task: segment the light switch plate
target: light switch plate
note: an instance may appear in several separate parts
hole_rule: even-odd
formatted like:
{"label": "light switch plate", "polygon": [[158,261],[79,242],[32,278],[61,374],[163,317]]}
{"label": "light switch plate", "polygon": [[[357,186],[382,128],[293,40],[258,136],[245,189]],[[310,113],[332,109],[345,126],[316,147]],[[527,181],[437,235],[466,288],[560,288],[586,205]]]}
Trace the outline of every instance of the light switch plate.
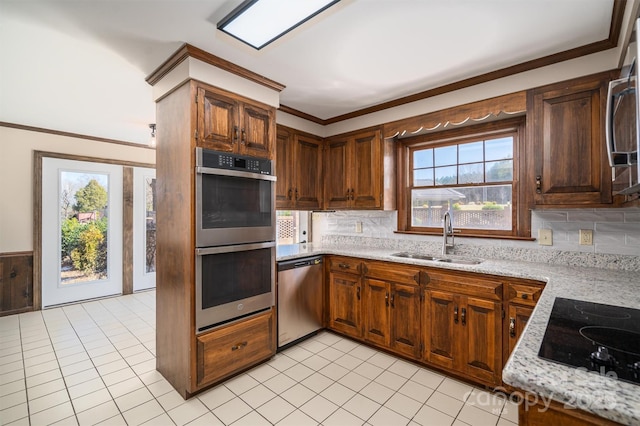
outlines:
{"label": "light switch plate", "polygon": [[593,245],[593,230],[587,229],[583,229],[579,230],[579,245]]}
{"label": "light switch plate", "polygon": [[362,233],[363,231],[362,226],[362,222],[358,221],[355,224],[355,232],[358,233]]}
{"label": "light switch plate", "polygon": [[550,229],[539,229],[538,234],[538,243],[539,245],[543,245],[552,246],[553,244],[553,239],[552,230]]}

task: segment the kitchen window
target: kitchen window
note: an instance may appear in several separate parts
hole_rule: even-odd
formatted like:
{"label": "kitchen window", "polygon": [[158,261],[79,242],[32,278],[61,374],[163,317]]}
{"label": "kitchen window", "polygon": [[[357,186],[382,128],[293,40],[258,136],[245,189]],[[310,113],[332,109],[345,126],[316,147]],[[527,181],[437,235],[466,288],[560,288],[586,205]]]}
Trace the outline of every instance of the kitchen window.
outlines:
{"label": "kitchen window", "polygon": [[518,141],[523,128],[521,121],[476,126],[401,140],[402,153],[399,166],[400,181],[407,184],[401,191],[401,205],[399,209],[399,231],[432,234],[442,233],[442,217],[446,211],[450,211],[454,228],[462,235],[475,236],[517,237],[517,155]]}

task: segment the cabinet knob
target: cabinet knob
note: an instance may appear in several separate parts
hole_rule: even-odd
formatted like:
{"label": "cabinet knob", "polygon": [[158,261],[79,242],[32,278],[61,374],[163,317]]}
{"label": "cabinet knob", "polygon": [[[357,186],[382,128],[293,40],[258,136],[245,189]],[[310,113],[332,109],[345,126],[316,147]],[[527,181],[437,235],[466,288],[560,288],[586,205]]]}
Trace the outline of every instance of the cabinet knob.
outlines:
{"label": "cabinet knob", "polygon": [[288,199],[291,200],[292,198],[292,190],[293,189],[289,188],[288,193]]}
{"label": "cabinet knob", "polygon": [[360,300],[361,298],[361,289],[359,285],[357,288],[357,300]]}
{"label": "cabinet knob", "polygon": [[515,338],[516,335],[515,330],[515,319],[514,317],[510,317],[509,320],[509,333],[510,337]]}
{"label": "cabinet knob", "polygon": [[295,200],[297,201],[299,197],[298,196],[298,188],[296,188],[295,191]]}
{"label": "cabinet knob", "polygon": [[350,191],[351,192],[350,199],[353,200],[354,200],[354,190],[352,187]]}
{"label": "cabinet knob", "polygon": [[462,325],[466,325],[466,308],[462,308],[461,311],[461,321]]}
{"label": "cabinet knob", "polygon": [[389,304],[389,294],[387,291],[385,294],[385,304],[388,308]]}
{"label": "cabinet knob", "polygon": [[528,294],[525,293],[521,295],[522,299],[526,299],[524,300],[528,299],[529,295],[528,297]]}
{"label": "cabinet knob", "polygon": [[17,276],[17,272],[14,270],[16,269],[12,269],[10,273],[10,278],[15,278]]}
{"label": "cabinet knob", "polygon": [[234,134],[233,141],[236,142],[237,142],[238,138],[238,130],[239,130],[238,126],[234,126]]}
{"label": "cabinet knob", "polygon": [[248,342],[246,341],[245,341],[231,347],[232,352],[233,351],[237,351],[235,350],[241,349],[247,346]]}
{"label": "cabinet knob", "polygon": [[241,131],[242,136],[241,139],[241,144],[245,145],[246,141],[246,133],[244,127]]}
{"label": "cabinet knob", "polygon": [[392,309],[393,308],[395,308],[395,302],[394,304],[395,296],[395,292],[392,292],[391,295],[390,301]]}
{"label": "cabinet knob", "polygon": [[541,194],[542,193],[541,184],[542,177],[541,175],[537,175],[535,179],[536,179],[536,192],[537,194]]}
{"label": "cabinet knob", "polygon": [[459,313],[458,308],[456,305],[454,308],[454,323],[457,324],[458,322],[458,317]]}

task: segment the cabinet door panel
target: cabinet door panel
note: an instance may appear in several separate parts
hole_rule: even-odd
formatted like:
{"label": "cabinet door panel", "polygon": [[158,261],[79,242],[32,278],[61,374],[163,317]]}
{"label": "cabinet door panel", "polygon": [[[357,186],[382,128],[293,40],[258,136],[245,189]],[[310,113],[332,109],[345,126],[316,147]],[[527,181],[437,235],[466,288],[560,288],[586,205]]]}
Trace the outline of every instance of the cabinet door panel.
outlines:
{"label": "cabinet door panel", "polygon": [[471,298],[467,298],[466,305],[461,313],[461,321],[466,328],[467,339],[466,344],[466,373],[481,380],[493,381],[500,377],[502,340],[501,335],[501,304],[486,300]]}
{"label": "cabinet door panel", "polygon": [[[458,308],[455,296],[450,293],[428,291],[426,297],[425,334],[425,343],[426,357],[428,361],[446,368],[453,368],[454,362],[454,355],[456,352],[456,338],[454,334],[454,315],[456,315],[455,309]],[[457,315],[459,319],[459,310]]]}
{"label": "cabinet door panel", "polygon": [[508,330],[509,354],[512,352],[523,331],[525,326],[533,311],[532,307],[510,304],[508,310]]}
{"label": "cabinet door panel", "polygon": [[325,162],[324,161],[326,173],[325,180],[325,199],[327,204],[326,208],[345,208],[349,206],[350,197],[348,176],[349,170],[348,140],[330,141],[326,147]]}
{"label": "cabinet door panel", "polygon": [[418,357],[420,354],[420,334],[421,330],[420,323],[420,288],[417,286],[405,285],[394,283],[391,296],[391,345],[392,349],[410,356]]}
{"label": "cabinet door panel", "polygon": [[380,207],[381,198],[380,177],[381,170],[380,159],[380,133],[376,131],[356,138],[354,142],[354,150],[351,188],[353,189],[352,203],[355,208],[375,208]]}
{"label": "cabinet door panel", "polygon": [[329,321],[331,327],[336,330],[357,337],[362,336],[361,317],[361,293],[360,280],[359,276],[349,274],[330,272],[329,293],[330,316]]}
{"label": "cabinet door panel", "polygon": [[228,97],[208,91],[202,88],[198,88],[198,145],[205,148],[219,151],[230,152],[234,150],[234,145],[237,141],[239,129],[236,124],[239,105],[237,101]]}
{"label": "cabinet door panel", "polygon": [[364,283],[365,311],[365,339],[381,345],[389,345],[389,325],[390,285],[383,281],[372,279],[365,279]]}
{"label": "cabinet door panel", "polygon": [[300,209],[320,209],[322,202],[322,140],[296,135],[295,138],[296,146],[295,161],[295,181],[294,194],[296,207]]}
{"label": "cabinet door panel", "polygon": [[292,183],[293,159],[293,151],[294,147],[291,135],[287,130],[282,129],[278,129],[276,141],[276,175],[277,179],[276,184],[276,208],[281,209],[293,208],[293,192]]}
{"label": "cabinet door panel", "polygon": [[272,125],[275,121],[272,111],[258,107],[259,106],[245,104],[242,109],[241,125],[240,134],[241,154],[266,158],[272,158],[271,147]]}
{"label": "cabinet door panel", "polygon": [[535,204],[552,205],[583,205],[603,203],[611,203],[611,172],[606,163],[606,149],[604,141],[604,113],[606,94],[606,82],[602,80],[581,81],[581,82],[562,83],[535,90],[533,97],[534,149],[535,175],[530,177],[541,176],[540,186],[535,196]]}

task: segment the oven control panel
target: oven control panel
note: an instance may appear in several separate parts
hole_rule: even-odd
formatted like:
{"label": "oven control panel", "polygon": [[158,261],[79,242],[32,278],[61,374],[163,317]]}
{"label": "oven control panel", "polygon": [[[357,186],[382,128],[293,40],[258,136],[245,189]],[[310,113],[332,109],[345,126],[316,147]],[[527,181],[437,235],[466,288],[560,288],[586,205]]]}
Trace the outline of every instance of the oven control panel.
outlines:
{"label": "oven control panel", "polygon": [[202,167],[235,170],[267,175],[272,175],[272,164],[271,160],[245,156],[241,156],[199,148],[197,148],[196,155],[197,161],[197,165]]}

